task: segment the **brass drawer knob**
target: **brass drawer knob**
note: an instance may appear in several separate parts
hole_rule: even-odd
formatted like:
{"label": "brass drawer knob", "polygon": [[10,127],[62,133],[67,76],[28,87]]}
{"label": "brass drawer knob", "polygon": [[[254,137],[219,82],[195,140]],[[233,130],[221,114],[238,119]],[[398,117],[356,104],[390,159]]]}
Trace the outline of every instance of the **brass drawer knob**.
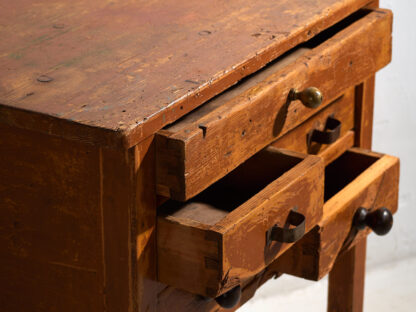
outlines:
{"label": "brass drawer knob", "polygon": [[321,105],[321,104],[323,100],[323,96],[321,92],[318,88],[314,87],[309,87],[301,91],[297,91],[296,89],[292,89],[290,90],[289,97],[290,101],[299,100],[301,101],[304,106],[311,108],[315,108]]}
{"label": "brass drawer knob", "polygon": [[377,235],[385,235],[391,230],[393,223],[393,216],[390,210],[384,207],[378,209],[370,212],[370,211],[366,209],[361,207],[355,213],[353,221],[353,225],[359,230],[363,230],[367,226],[371,228]]}

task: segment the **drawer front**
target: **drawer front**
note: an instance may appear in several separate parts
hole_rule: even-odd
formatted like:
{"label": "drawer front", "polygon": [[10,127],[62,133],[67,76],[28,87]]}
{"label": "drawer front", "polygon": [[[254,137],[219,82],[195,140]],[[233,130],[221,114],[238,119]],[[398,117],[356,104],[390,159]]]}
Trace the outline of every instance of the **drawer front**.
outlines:
{"label": "drawer front", "polygon": [[[282,229],[292,224],[297,230],[303,227],[294,220],[294,216],[305,216],[304,233],[308,232],[322,217],[324,168],[322,158],[285,151],[280,151],[274,148],[266,148],[188,203],[169,201],[161,207],[158,218],[157,236],[158,252],[158,277],[161,282],[194,293],[210,297],[216,297],[238,285],[245,279],[251,277],[263,269],[292,245],[293,241],[278,235],[290,233]],[[299,194],[308,194],[308,196],[299,196]]]}
{"label": "drawer front", "polygon": [[[399,177],[399,160],[391,156],[374,153],[356,148],[352,148],[326,168],[325,204],[323,217],[318,226],[307,234],[272,265],[276,271],[314,280],[318,280],[327,274],[331,269],[339,253],[354,245],[358,241],[370,233],[370,228],[358,230],[353,221],[359,208],[364,208],[370,211],[375,211],[385,206],[392,213],[397,212]],[[353,175],[359,175],[353,179]]]}
{"label": "drawer front", "polygon": [[354,126],[355,106],[355,95],[354,88],[350,88],[347,92],[309,119],[274,142],[272,145],[273,146],[307,154],[323,155],[328,164],[333,157],[328,155],[335,154],[327,149],[340,144],[340,141],[346,141],[342,145],[346,147],[344,151],[353,145],[353,137],[350,133]]}
{"label": "drawer front", "polygon": [[[156,140],[157,152],[157,190],[160,195],[183,201],[194,196],[235,168],[263,148],[303,122],[330,103],[352,86],[356,85],[388,63],[391,57],[391,30],[392,14],[386,10],[378,10],[365,14],[360,11],[356,20],[352,18],[336,26],[337,32],[333,33],[329,30],[317,36],[310,42],[287,56],[282,57],[262,71],[207,103],[181,120],[159,132]],[[318,108],[310,108],[303,105],[299,100],[288,101],[291,88],[302,90],[311,86],[319,88],[325,100]]]}

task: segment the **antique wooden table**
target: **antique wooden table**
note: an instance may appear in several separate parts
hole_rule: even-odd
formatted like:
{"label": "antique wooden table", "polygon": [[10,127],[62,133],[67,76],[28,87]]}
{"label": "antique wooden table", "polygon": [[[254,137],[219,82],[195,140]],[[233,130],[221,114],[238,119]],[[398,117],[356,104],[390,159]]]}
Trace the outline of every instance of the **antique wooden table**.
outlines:
{"label": "antique wooden table", "polygon": [[366,242],[366,236],[372,231],[384,236],[392,226],[392,215],[397,209],[399,161],[394,157],[369,151],[371,143],[375,73],[390,62],[392,12],[378,8],[378,1],[363,0],[189,1],[80,1],[2,1],[0,10],[0,311],[25,311],[218,311],[234,309],[246,302],[266,280],[286,273],[316,281],[329,273],[328,311],[362,311]]}

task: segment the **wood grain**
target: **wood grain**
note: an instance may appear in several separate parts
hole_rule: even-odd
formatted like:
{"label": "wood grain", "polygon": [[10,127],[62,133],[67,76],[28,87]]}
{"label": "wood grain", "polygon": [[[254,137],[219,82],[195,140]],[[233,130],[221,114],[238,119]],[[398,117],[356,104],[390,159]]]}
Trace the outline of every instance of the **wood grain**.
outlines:
{"label": "wood grain", "polygon": [[348,131],[345,135],[340,138],[335,142],[328,147],[326,149],[319,153],[319,156],[323,158],[324,160],[325,165],[327,165],[334,161],[336,159],[343,154],[343,153],[354,145],[354,141],[355,135],[354,131]]}
{"label": "wood grain", "polygon": [[0,312],[19,311],[45,311],[49,312],[84,311],[103,311],[106,306],[105,288],[107,284],[103,256],[102,225],[100,199],[100,156],[97,148],[70,141],[0,125],[0,261]]}
{"label": "wood grain", "polygon": [[[258,273],[291,246],[291,244],[274,242],[267,244],[266,233],[275,223],[284,226],[289,213],[294,207],[306,217],[306,232],[320,220],[323,200],[323,161],[317,156],[306,157],[302,154],[286,151],[280,151],[270,147],[260,153],[213,186],[194,199],[195,204],[185,204],[186,212],[178,212],[184,204],[177,202],[168,202],[161,208],[158,220],[158,277],[160,281],[178,288],[209,297],[215,297],[238,285],[244,280]],[[207,209],[207,204],[227,212],[214,223],[206,222],[206,216],[201,213],[201,209]],[[298,193],[306,193],[311,195],[306,197],[299,197]]]}
{"label": "wood grain", "polygon": [[[360,240],[360,241],[347,252],[340,255],[337,260],[329,276],[328,301],[328,312],[348,311],[353,312],[358,312],[363,311],[364,293],[365,267],[366,251],[366,238]],[[344,287],[340,287],[339,281],[342,281]],[[337,283],[337,287],[333,285]]]}
{"label": "wood grain", "polygon": [[[175,200],[186,200],[194,196],[235,168],[245,160],[301,123],[337,98],[351,86],[359,83],[391,61],[391,28],[392,16],[390,11],[379,10],[370,13],[334,35],[316,47],[294,59],[289,56],[290,60],[282,59],[286,65],[281,68],[279,62],[273,65],[280,68],[265,78],[260,80],[254,76],[254,86],[245,90],[244,84],[251,84],[250,79],[234,90],[231,99],[226,92],[202,108],[206,113],[200,116],[197,111],[157,135],[162,139],[157,145],[157,184]],[[317,109],[306,108],[298,100],[287,106],[287,99],[290,88],[302,89],[309,86],[317,86],[325,96],[326,102]]]}
{"label": "wood grain", "polygon": [[355,146],[371,149],[372,139],[373,118],[374,102],[375,76],[373,75],[360,84],[356,88],[356,128],[356,135]]}
{"label": "wood grain", "polygon": [[246,2],[242,0],[206,2],[195,1],[80,1],[37,1],[22,0],[2,3],[0,13],[0,35],[3,40],[0,45],[0,101],[3,122],[24,128],[99,144],[132,146],[185,114],[297,45],[309,39],[367,4],[369,0],[323,0],[318,3],[303,0]]}
{"label": "wood grain", "polygon": [[132,272],[133,306],[133,311],[144,311],[149,312],[156,311],[157,301],[157,276],[156,223],[156,207],[155,178],[154,165],[155,159],[154,136],[151,136],[133,148],[129,150],[129,157],[134,165],[133,172],[134,189],[133,194],[134,201],[132,206],[131,215],[131,245],[133,246],[131,256],[132,266],[135,270]]}
{"label": "wood grain", "polygon": [[0,288],[0,311],[60,311],[153,311],[156,307],[156,254],[154,229],[156,220],[156,196],[152,182],[154,178],[154,151],[151,138],[131,150],[118,150],[106,149],[6,126],[0,124],[0,177],[1,210],[0,227],[0,276],[4,282]]}

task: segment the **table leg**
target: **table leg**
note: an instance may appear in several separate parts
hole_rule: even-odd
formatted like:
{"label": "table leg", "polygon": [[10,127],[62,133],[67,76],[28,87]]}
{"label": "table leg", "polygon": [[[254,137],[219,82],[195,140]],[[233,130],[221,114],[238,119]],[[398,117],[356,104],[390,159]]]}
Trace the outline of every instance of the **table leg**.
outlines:
{"label": "table leg", "polygon": [[366,239],[364,239],[339,256],[335,263],[333,268],[329,275],[328,304],[327,312],[362,312],[363,310],[364,287],[365,273],[366,247]]}

